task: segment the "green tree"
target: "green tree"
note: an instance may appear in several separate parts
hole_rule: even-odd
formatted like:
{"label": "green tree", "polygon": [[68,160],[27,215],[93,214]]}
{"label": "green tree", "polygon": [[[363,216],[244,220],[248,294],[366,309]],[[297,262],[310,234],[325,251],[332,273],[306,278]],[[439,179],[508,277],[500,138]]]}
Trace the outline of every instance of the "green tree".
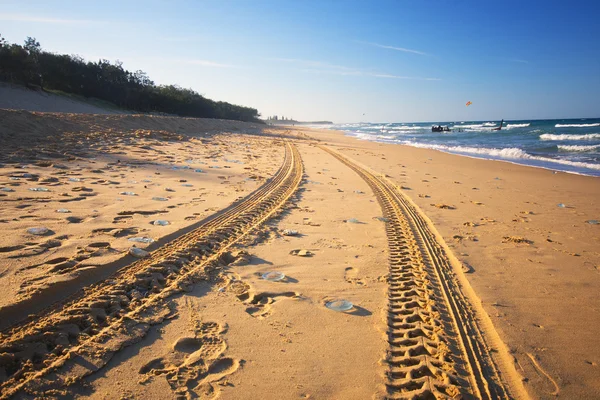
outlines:
{"label": "green tree", "polygon": [[37,84],[43,88],[43,80],[39,60],[39,56],[41,52],[41,45],[36,39],[31,37],[27,37],[24,43],[23,49],[27,52],[30,66],[28,71],[29,77],[29,83]]}
{"label": "green tree", "polygon": [[246,121],[258,121],[260,115],[256,109],[208,99],[191,89],[187,89],[174,85],[156,85],[144,71],[139,70],[132,72],[125,69],[120,61],[113,63],[103,58],[95,62],[87,61],[76,55],[56,54],[44,51],[36,38],[28,37],[23,46],[7,43],[0,35],[0,80],[24,84],[28,86],[41,86],[46,89],[57,90],[105,100],[128,109],[143,112],[156,112],[193,117],[232,119]]}

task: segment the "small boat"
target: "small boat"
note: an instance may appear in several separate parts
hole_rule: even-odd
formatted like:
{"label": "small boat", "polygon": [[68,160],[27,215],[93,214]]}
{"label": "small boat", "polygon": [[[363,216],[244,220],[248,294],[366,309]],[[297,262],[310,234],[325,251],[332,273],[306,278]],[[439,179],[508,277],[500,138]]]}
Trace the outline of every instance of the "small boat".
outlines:
{"label": "small boat", "polygon": [[446,126],[432,126],[432,132],[451,132],[451,130]]}

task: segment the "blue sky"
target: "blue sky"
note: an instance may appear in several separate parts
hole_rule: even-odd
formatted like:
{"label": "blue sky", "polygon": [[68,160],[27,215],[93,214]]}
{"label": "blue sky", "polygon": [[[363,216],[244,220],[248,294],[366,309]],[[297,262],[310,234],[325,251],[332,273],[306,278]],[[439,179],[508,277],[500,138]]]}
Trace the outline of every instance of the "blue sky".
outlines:
{"label": "blue sky", "polygon": [[255,107],[265,116],[277,114],[301,120],[332,120],[336,122],[378,121],[387,122],[599,117],[600,110],[600,3],[591,1],[365,1],[335,0],[313,1],[191,1],[0,1],[0,34],[10,42],[22,43],[26,36],[36,37],[45,50],[61,53],[76,54],[92,60],[103,58],[122,61],[128,70],[145,70],[156,83],[189,87],[210,98]]}

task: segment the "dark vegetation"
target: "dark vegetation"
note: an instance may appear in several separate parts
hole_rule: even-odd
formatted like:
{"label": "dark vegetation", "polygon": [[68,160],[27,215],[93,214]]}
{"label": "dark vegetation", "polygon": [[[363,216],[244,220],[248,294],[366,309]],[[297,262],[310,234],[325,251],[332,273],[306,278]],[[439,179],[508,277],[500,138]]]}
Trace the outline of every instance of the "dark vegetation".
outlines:
{"label": "dark vegetation", "polygon": [[107,59],[94,62],[86,61],[77,55],[56,54],[44,51],[34,38],[28,37],[23,45],[10,44],[0,36],[0,80],[45,90],[55,90],[107,101],[125,109],[142,112],[157,112],[189,117],[214,118],[259,122],[259,114],[256,109],[208,99],[192,90],[173,85],[155,85],[145,72],[140,70],[133,72],[124,69],[121,62],[110,63]]}

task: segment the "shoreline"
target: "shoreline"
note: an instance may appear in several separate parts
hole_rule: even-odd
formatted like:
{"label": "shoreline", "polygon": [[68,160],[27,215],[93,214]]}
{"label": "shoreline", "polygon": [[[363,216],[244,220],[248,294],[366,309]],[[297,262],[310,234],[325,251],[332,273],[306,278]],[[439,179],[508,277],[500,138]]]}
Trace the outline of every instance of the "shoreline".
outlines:
{"label": "shoreline", "polygon": [[[359,140],[363,140],[371,142],[389,144],[431,150],[447,154],[470,158],[479,160],[492,161],[505,162],[510,164],[533,168],[537,168],[555,172],[556,173],[563,173],[597,178],[600,177],[600,170],[597,175],[589,174],[579,172],[556,169],[549,167],[540,166],[522,163],[508,159],[479,157],[475,155],[462,154],[458,152],[446,151],[438,149],[425,147],[413,146],[403,143],[394,143],[358,138],[350,136],[344,131],[335,130],[347,137],[350,137]],[[561,163],[549,161],[551,163],[555,163],[559,164]]]}
{"label": "shoreline", "polygon": [[[600,301],[596,294],[600,289],[600,253],[597,245],[600,241],[600,226],[585,222],[600,219],[600,208],[596,200],[600,195],[600,181],[595,176],[561,173],[525,165],[462,156],[434,150],[363,140],[346,135],[343,131],[318,130],[310,136],[339,149],[361,163],[387,176],[405,189],[405,193],[426,213],[456,256],[470,271],[466,276],[504,342],[518,361],[520,373],[528,377],[527,388],[537,397],[554,391],[554,385],[543,373],[536,379],[532,379],[542,368],[559,383],[569,381],[567,397],[574,397],[578,389],[590,396],[600,395],[600,383],[595,376],[600,359],[600,340],[593,335],[594,327],[600,327]],[[578,341],[572,341],[573,332],[569,328],[584,320],[587,326],[577,331]],[[582,367],[573,371],[573,363]],[[444,210],[445,204],[453,208]],[[531,288],[529,282],[536,282]]]}
{"label": "shoreline", "polygon": [[[315,127],[314,129],[320,130],[320,129],[340,132],[345,136],[360,140],[377,143],[382,143],[406,146],[416,148],[434,150],[450,154],[478,159],[497,161],[501,161],[515,164],[545,169],[558,172],[589,176],[600,177],[600,164],[593,164],[575,161],[556,159],[536,155],[532,155],[517,147],[501,148],[495,148],[473,147],[458,145],[450,146],[481,150],[496,151],[501,152],[507,150],[514,150],[524,152],[528,157],[513,158],[497,156],[490,154],[481,153],[471,154],[467,151],[435,148],[444,146],[446,145],[436,144],[415,143],[414,145],[394,142],[393,139],[369,138],[364,132],[361,137],[350,131],[345,131],[339,128],[327,128]],[[537,164],[547,164],[545,165],[535,165]]]}
{"label": "shoreline", "polygon": [[[136,116],[83,116],[16,112],[2,139],[19,151],[24,135],[40,141],[38,148],[12,154],[13,163],[0,164],[1,186],[12,188],[0,197],[6,235],[2,242],[0,282],[12,289],[0,297],[0,305],[15,304],[14,293],[23,285],[22,297],[53,288],[53,282],[75,287],[78,276],[101,277],[111,262],[123,262],[123,276],[136,259],[124,254],[133,245],[126,238],[141,236],[156,239],[155,245],[136,244],[139,248],[184,255],[166,241],[220,212],[272,180],[285,161],[284,138],[295,146],[302,161],[298,191],[274,217],[242,238],[210,270],[166,300],[161,309],[147,316],[160,321],[145,323],[141,336],[91,369],[82,386],[77,384],[64,391],[85,398],[115,398],[125,393],[134,398],[165,398],[187,390],[228,399],[269,398],[295,399],[299,397],[361,399],[386,392],[390,255],[384,212],[371,186],[349,167],[317,145],[323,145],[390,181],[424,217],[456,272],[447,277],[466,292],[474,309],[483,310],[481,322],[493,349],[506,354],[498,360],[516,371],[513,381],[521,378],[531,398],[545,398],[558,391],[567,398],[594,398],[600,393],[597,373],[600,362],[600,338],[595,333],[600,326],[600,226],[585,222],[600,219],[600,181],[589,176],[566,174],[510,163],[492,163],[439,151],[360,140],[338,131],[291,126],[274,128],[224,121]],[[204,361],[189,365],[193,374],[189,386],[168,379],[185,361],[199,357]],[[346,299],[356,306],[352,313],[337,313],[324,307],[331,299]],[[27,227],[44,225],[55,232],[37,239],[24,233]],[[264,272],[282,272],[286,278],[278,283],[261,279]],[[153,226],[154,217],[171,221],[171,226]],[[30,187],[47,187],[52,191],[40,194],[26,190]],[[63,199],[72,213],[56,214]],[[303,258],[290,253],[305,248],[312,256]],[[16,173],[39,175],[11,181]],[[295,236],[284,235],[285,230],[297,231]],[[168,198],[165,203],[153,199],[158,196]],[[246,218],[263,218],[251,212]],[[119,194],[133,190],[137,196]],[[153,260],[150,269],[161,266]]]}

